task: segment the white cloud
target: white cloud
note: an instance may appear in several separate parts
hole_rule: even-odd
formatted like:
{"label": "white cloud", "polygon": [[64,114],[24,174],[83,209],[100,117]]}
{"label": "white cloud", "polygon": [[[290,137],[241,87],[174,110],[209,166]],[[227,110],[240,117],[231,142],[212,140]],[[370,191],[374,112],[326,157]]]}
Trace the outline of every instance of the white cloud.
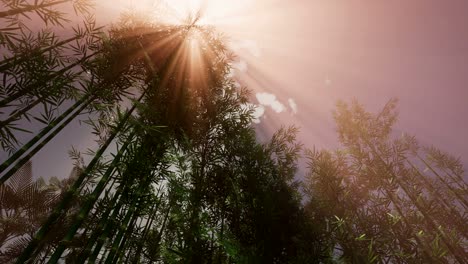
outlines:
{"label": "white cloud", "polygon": [[258,124],[261,122],[261,118],[264,116],[265,112],[265,107],[262,105],[257,105],[249,103],[247,103],[241,106],[245,109],[252,109],[253,107],[252,119],[253,117],[252,122]]}
{"label": "white cloud", "polygon": [[261,123],[260,122],[261,117],[265,114],[265,107],[261,105],[256,105],[253,114],[253,119],[252,121],[257,124]]}
{"label": "white cloud", "polygon": [[281,102],[279,102],[274,94],[266,93],[257,93],[256,96],[257,99],[260,104],[266,106],[270,106],[275,112],[279,113],[283,112],[286,108]]}
{"label": "white cloud", "polygon": [[293,114],[297,114],[298,110],[297,104],[293,98],[289,98],[288,101],[290,107],[293,113]]}
{"label": "white cloud", "polygon": [[240,40],[242,41],[237,41],[232,43],[231,45],[231,49],[236,52],[237,51],[243,49],[247,50],[249,53],[256,57],[260,57],[261,55],[261,50],[259,47],[257,42],[253,40]]}

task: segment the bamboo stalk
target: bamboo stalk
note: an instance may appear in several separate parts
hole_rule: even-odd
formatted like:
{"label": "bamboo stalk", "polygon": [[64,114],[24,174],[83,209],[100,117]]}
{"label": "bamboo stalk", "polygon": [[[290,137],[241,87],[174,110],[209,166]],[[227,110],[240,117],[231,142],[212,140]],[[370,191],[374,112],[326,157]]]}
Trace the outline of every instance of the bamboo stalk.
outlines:
{"label": "bamboo stalk", "polygon": [[35,88],[35,87],[39,87],[44,85],[48,82],[53,80],[58,77],[61,76],[69,70],[70,70],[84,62],[95,55],[100,52],[95,52],[82,58],[74,63],[71,64],[63,68],[56,72],[55,72],[50,76],[44,80],[42,80],[26,87],[15,93],[0,101],[0,108],[9,106],[8,105],[8,104],[26,95],[31,92],[31,90]]}
{"label": "bamboo stalk", "polygon": [[143,231],[141,240],[139,241],[135,256],[135,258],[133,262],[135,264],[139,262],[139,257],[141,253],[143,246],[144,241],[145,241],[151,227],[157,214],[159,207],[162,202],[161,199],[163,195],[164,194],[159,195],[160,192],[162,188],[162,186],[161,186],[158,191],[159,201],[153,208],[152,210],[153,212],[145,226]]}
{"label": "bamboo stalk", "polygon": [[[92,226],[89,223],[84,229],[79,239],[77,240],[81,241],[85,241],[85,242],[80,249],[78,257],[85,252],[89,243],[87,243],[88,241],[86,238],[90,228],[91,228],[95,229],[90,233],[93,234],[98,231],[97,226]],[[104,212],[101,216],[101,218],[107,218],[106,213],[108,210],[110,213],[111,209],[110,206],[106,206],[103,202],[93,211],[91,216],[90,223],[94,221],[99,221],[98,216],[97,218],[98,214],[101,210],[104,210]],[[109,197],[109,194],[113,187],[116,182],[116,178],[114,177],[112,182],[105,192],[104,194],[104,198],[105,198]],[[110,200],[108,204],[115,204],[114,198],[116,198],[117,197],[113,196],[112,200]],[[119,195],[116,191],[115,195]],[[81,263],[85,261],[79,262],[79,261],[76,263]]]}
{"label": "bamboo stalk", "polygon": [[[27,143],[23,147],[17,151],[7,160],[0,165],[0,173],[3,173],[9,167],[16,162],[18,162],[0,178],[0,185],[4,183],[7,180],[19,169],[33,156],[40,150],[66,126],[79,115],[81,111],[85,109],[96,97],[89,94],[84,96],[58,118],[52,122],[46,127],[37,135]],[[29,153],[25,156],[19,160],[18,159],[22,156],[29,151]],[[59,125],[64,119],[65,121],[60,125]],[[47,136],[47,134],[52,131],[52,133]],[[36,144],[40,141],[42,141],[37,145]],[[37,146],[31,149],[35,145]]]}
{"label": "bamboo stalk", "polygon": [[27,114],[28,111],[32,109],[44,100],[40,99],[38,99],[33,102],[29,104],[25,107],[22,109],[16,112],[5,120],[0,120],[0,131],[4,127],[15,121],[16,121],[24,115]]}
{"label": "bamboo stalk", "polygon": [[[62,213],[70,203],[76,194],[77,189],[78,190],[85,179],[90,176],[91,172],[97,164],[104,152],[115,138],[120,131],[125,125],[127,121],[135,109],[136,107],[136,103],[126,114],[113,133],[109,137],[106,141],[99,149],[96,153],[94,157],[72,186],[64,195],[61,201],[57,206],[53,212],[45,222],[18,259],[16,263],[22,263],[28,260],[34,252],[40,245],[40,243],[50,231],[53,225],[62,214]],[[138,100],[139,101],[144,97],[145,91]]]}
{"label": "bamboo stalk", "polygon": [[[128,235],[128,230],[129,230],[128,226],[131,221],[135,218],[135,215],[137,215],[136,210],[138,208],[138,204],[141,203],[142,197],[142,193],[147,184],[148,184],[149,176],[148,174],[144,175],[144,180],[140,183],[139,187],[136,192],[136,196],[132,200],[134,201],[129,208],[125,217],[121,226],[120,224],[119,233],[118,231],[117,236],[113,241],[112,246],[108,255],[106,259],[105,264],[113,263],[115,257],[119,247],[121,241],[124,235]],[[125,230],[121,227],[126,227]]]}
{"label": "bamboo stalk", "polygon": [[[17,56],[13,56],[9,58],[5,59],[4,59],[0,65],[0,72],[4,72],[18,64],[26,62],[31,59],[31,57],[27,55],[19,55]],[[57,48],[67,44],[75,40],[82,38],[82,36],[78,35],[75,36],[64,40],[63,40],[59,42],[44,49],[40,50],[40,54],[43,54]]]}
{"label": "bamboo stalk", "polygon": [[112,247],[111,252],[114,256],[113,257],[110,261],[109,263],[114,263],[122,257],[122,254],[125,249],[126,244],[129,236],[133,233],[133,230],[135,226],[135,222],[137,219],[139,215],[138,210],[137,212],[138,207],[135,207],[137,208],[133,211],[133,215],[132,218],[129,223],[129,225],[125,227],[127,228],[121,230],[123,234],[122,238],[120,243],[118,239],[115,241],[118,248],[116,251],[113,251],[114,247]]}
{"label": "bamboo stalk", "polygon": [[[468,209],[468,201],[463,198],[457,191],[453,190],[453,187],[441,176],[434,170],[430,164],[418,155],[416,156],[426,165],[428,169],[432,171],[440,181],[444,183],[449,190],[462,202],[466,209],[467,207]],[[460,186],[461,187],[463,188],[464,187]]]}
{"label": "bamboo stalk", "polygon": [[[125,188],[118,188],[117,192],[114,195],[110,203],[111,204],[116,204],[114,208],[108,207],[103,215],[100,220],[98,225],[87,242],[86,248],[83,251],[78,257],[78,263],[83,263],[85,262],[95,243],[102,233],[101,230],[105,230],[107,226],[105,221],[109,219],[114,219],[117,215],[120,208],[122,204],[121,201],[122,200],[121,195],[126,195],[127,187],[126,185]],[[110,218],[109,215],[113,210],[113,214]],[[121,199],[118,201],[119,197]]]}
{"label": "bamboo stalk", "polygon": [[[377,157],[384,166],[387,171],[397,183],[401,187],[405,193],[411,200],[416,207],[421,213],[426,221],[433,230],[437,230],[437,225],[424,209],[422,205],[418,201],[400,180],[395,174],[388,164],[385,161],[370,142],[366,141],[366,142],[372,151],[375,157]],[[463,264],[467,260],[466,256],[459,256],[461,255],[465,255],[464,252],[457,252],[457,251],[447,238],[444,233],[441,233],[442,240],[449,250],[453,255],[459,263]]]}
{"label": "bamboo stalk", "polygon": [[463,218],[456,209],[457,208],[454,208],[450,202],[448,202],[444,195],[441,194],[428,180],[420,171],[411,161],[407,160],[407,162],[416,172],[419,176],[420,179],[422,179],[423,183],[428,189],[431,193],[433,197],[436,197],[442,201],[444,207],[445,206],[450,212],[445,214],[450,215],[452,216],[448,218],[449,220],[454,217],[455,217],[457,221],[461,221],[459,222],[462,223],[462,226],[458,226],[458,223],[454,224],[459,228],[459,232],[461,232],[463,236],[468,237],[467,228],[463,221],[464,221]]}
{"label": "bamboo stalk", "polygon": [[61,242],[47,263],[57,263],[59,260],[63,252],[66,248],[66,244],[72,240],[77,231],[81,226],[87,216],[104,189],[120,160],[126,149],[131,142],[134,134],[133,132],[118,152],[106,172],[102,177],[98,184],[95,188],[89,199],[87,200],[75,217],[76,218],[74,222]]}
{"label": "bamboo stalk", "polygon": [[90,239],[89,245],[90,245],[87,249],[91,250],[95,243],[98,242],[95,246],[93,251],[90,256],[86,255],[82,255],[80,259],[84,262],[89,256],[89,263],[95,263],[97,258],[106,239],[109,235],[113,226],[108,221],[115,221],[118,214],[123,205],[123,197],[125,193],[128,194],[128,190],[129,186],[124,186],[124,194],[121,196],[117,205],[113,208],[113,212],[111,216],[107,219],[102,219],[99,225],[103,230],[100,234],[96,232]]}
{"label": "bamboo stalk", "polygon": [[[99,221],[98,222],[97,226],[93,226],[94,231],[90,233],[91,237],[87,239],[85,244],[82,249],[81,249],[79,254],[78,259],[81,259],[82,255],[85,254],[90,251],[93,245],[90,241],[93,235],[98,234],[103,227],[102,223],[102,219],[107,219],[112,209],[110,206],[105,206],[105,205],[95,210],[95,214],[93,216],[93,220]],[[115,205],[121,193],[121,189],[119,188],[114,194],[108,204],[110,204]],[[99,210],[105,210],[104,212],[98,220],[97,216],[97,211]],[[107,190],[105,194],[105,198],[109,196],[109,190]],[[86,234],[88,229],[89,231],[90,226],[88,225],[85,230]],[[81,263],[85,261],[84,258],[82,261],[78,261],[78,263]],[[81,239],[81,240],[85,239],[85,235],[83,235]],[[116,179],[114,177],[114,181],[113,183],[114,185]],[[110,189],[111,189],[113,185],[109,188]]]}

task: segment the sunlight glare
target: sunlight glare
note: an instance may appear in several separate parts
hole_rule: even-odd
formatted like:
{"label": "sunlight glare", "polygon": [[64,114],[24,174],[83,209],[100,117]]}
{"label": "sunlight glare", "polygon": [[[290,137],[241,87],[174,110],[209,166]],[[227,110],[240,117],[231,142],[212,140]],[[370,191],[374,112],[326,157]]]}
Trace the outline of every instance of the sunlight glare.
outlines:
{"label": "sunlight glare", "polygon": [[186,21],[187,17],[193,17],[200,13],[200,20],[196,23],[201,25],[205,24],[214,25],[221,23],[229,16],[245,8],[253,1],[249,0],[162,0],[158,1],[161,2],[175,13],[175,17],[169,17],[170,22],[175,23],[179,23]]}

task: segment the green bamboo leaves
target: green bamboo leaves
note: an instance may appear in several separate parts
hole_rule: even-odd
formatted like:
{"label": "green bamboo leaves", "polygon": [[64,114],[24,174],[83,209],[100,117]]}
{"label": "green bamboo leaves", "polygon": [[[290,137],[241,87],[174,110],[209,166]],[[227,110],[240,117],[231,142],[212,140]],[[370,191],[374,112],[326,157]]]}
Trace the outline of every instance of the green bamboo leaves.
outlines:
{"label": "green bamboo leaves", "polygon": [[466,184],[463,179],[453,174],[463,174],[460,162],[437,149],[420,147],[415,138],[405,135],[395,139],[391,137],[392,127],[396,120],[396,100],[391,100],[379,114],[368,113],[357,101],[351,104],[339,103],[335,114],[340,140],[345,148],[335,153],[327,151],[309,151],[308,156],[309,164],[308,187],[310,200],[309,207],[313,222],[322,226],[324,236],[328,238],[331,250],[339,250],[341,258],[348,261],[366,261],[371,256],[373,261],[382,262],[406,262],[410,261],[433,262],[464,263],[468,258],[462,242],[467,236],[466,223],[466,198],[455,190],[466,190]]}

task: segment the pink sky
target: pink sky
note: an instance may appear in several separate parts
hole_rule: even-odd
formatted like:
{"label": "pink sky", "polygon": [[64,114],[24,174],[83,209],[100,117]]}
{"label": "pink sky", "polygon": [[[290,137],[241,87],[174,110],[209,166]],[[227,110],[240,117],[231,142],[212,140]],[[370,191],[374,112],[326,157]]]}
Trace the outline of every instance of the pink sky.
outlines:
{"label": "pink sky", "polygon": [[[261,96],[254,96],[253,103],[264,103],[263,112],[258,129],[260,135],[269,135],[281,125],[294,124],[301,127],[300,139],[307,147],[337,147],[335,128],[331,113],[337,100],[351,101],[354,97],[371,110],[378,111],[392,96],[400,99],[399,108],[400,118],[396,131],[412,133],[424,144],[437,146],[461,158],[468,164],[468,108],[468,0],[394,0],[390,1],[378,0],[257,0],[251,4],[234,10],[219,21],[219,25],[233,41],[239,54],[236,77]],[[98,1],[97,14],[99,21],[106,23],[113,20],[121,9],[114,1]],[[43,165],[50,171],[57,162],[57,158],[67,159],[63,154],[39,155],[35,162]],[[70,130],[59,137],[56,142],[67,142],[67,138],[74,137],[82,142],[72,143],[81,145],[88,140],[86,135],[74,135],[76,130]],[[52,153],[54,149],[50,147],[41,153]],[[54,175],[64,168],[57,168]],[[59,151],[68,148],[72,142]]]}

